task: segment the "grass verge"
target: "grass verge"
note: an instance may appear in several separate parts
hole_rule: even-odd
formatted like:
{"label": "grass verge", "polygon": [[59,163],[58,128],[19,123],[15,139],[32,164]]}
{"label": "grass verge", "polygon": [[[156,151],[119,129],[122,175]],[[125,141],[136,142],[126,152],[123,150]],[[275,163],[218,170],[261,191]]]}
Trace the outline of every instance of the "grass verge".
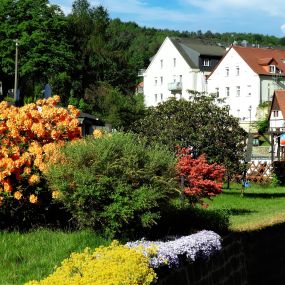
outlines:
{"label": "grass verge", "polygon": [[229,190],[223,190],[223,193],[209,203],[209,210],[217,210],[229,214],[230,226],[230,230],[235,231],[251,231],[264,228],[279,223],[285,222],[285,187],[264,186],[260,185],[253,185],[249,188],[246,188],[243,196],[241,196],[241,185],[235,185]]}
{"label": "grass verge", "polygon": [[55,266],[60,264],[61,261],[70,255],[73,251],[81,251],[86,247],[95,248],[101,245],[107,244],[110,242],[89,231],[71,232],[53,231],[44,229],[40,229],[31,233],[5,232],[0,232],[0,258],[0,284],[5,285],[14,285],[23,284],[28,281],[33,280],[38,280],[49,275],[53,270]]}

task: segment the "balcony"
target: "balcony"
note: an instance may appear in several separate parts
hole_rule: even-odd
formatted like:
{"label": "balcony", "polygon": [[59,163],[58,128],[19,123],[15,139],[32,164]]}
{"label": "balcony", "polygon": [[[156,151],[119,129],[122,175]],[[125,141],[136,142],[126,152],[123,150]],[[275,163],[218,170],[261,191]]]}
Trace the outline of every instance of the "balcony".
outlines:
{"label": "balcony", "polygon": [[172,92],[173,93],[177,92],[181,92],[182,90],[182,83],[180,82],[170,82],[172,83],[168,83],[168,90]]}

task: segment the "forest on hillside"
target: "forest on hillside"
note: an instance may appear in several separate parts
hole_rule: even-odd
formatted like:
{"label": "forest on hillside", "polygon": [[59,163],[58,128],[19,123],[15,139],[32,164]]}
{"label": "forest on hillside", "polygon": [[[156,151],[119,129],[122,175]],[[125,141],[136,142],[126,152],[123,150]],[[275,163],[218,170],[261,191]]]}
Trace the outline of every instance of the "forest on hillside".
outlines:
{"label": "forest on hillside", "polygon": [[18,87],[20,91],[20,104],[31,102],[42,96],[42,91],[47,82],[52,88],[52,92],[61,96],[63,104],[74,104],[83,111],[99,117],[118,128],[126,128],[133,119],[141,116],[143,112],[143,97],[135,94],[135,87],[142,78],[138,78],[138,71],[148,66],[150,58],[155,54],[166,36],[197,38],[210,42],[214,42],[227,46],[234,42],[239,43],[246,42],[250,45],[271,46],[285,46],[285,38],[279,38],[274,36],[248,33],[217,33],[197,31],[176,31],[141,27],[133,22],[123,22],[119,19],[111,19],[107,10],[102,6],[93,6],[86,0],[75,0],[72,5],[72,10],[69,15],[65,15],[59,6],[50,4],[48,0],[0,0],[0,79],[3,85],[2,99],[6,97],[8,90],[13,88],[14,84],[15,64],[15,40],[18,41],[19,56],[18,67]]}

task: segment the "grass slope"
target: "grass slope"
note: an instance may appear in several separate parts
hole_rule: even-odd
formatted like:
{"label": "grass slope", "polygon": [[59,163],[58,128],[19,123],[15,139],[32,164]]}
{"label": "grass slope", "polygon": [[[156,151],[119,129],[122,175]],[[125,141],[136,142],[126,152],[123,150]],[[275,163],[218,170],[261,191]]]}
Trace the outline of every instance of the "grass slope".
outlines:
{"label": "grass slope", "polygon": [[68,232],[44,230],[44,229],[29,233],[22,233],[14,232],[10,233],[6,232],[0,232],[0,285],[14,285],[23,284],[28,281],[33,280],[38,280],[50,274],[56,265],[59,265],[61,261],[70,255],[73,251],[80,251],[87,247],[94,248],[100,245],[106,244],[109,242],[101,238],[90,232],[86,231],[67,233]]}
{"label": "grass slope", "polygon": [[224,211],[230,215],[230,230],[235,231],[250,231],[259,229],[279,223],[285,222],[285,187],[263,186],[257,185],[253,185],[249,188],[246,188],[243,196],[241,196],[241,185],[236,185],[229,190],[223,190],[223,193],[217,197],[211,202],[210,201],[208,209],[215,210]]}

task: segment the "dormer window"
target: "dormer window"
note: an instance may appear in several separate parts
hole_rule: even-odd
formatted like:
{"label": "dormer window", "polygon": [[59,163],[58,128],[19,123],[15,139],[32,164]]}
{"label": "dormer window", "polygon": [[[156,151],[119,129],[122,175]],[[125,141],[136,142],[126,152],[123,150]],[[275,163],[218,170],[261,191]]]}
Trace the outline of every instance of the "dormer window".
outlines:
{"label": "dormer window", "polygon": [[276,66],[274,65],[270,65],[269,68],[269,72],[271,73],[275,73],[276,71]]}
{"label": "dormer window", "polygon": [[278,117],[278,110],[274,110],[273,113],[273,117],[276,117],[274,118]]}

